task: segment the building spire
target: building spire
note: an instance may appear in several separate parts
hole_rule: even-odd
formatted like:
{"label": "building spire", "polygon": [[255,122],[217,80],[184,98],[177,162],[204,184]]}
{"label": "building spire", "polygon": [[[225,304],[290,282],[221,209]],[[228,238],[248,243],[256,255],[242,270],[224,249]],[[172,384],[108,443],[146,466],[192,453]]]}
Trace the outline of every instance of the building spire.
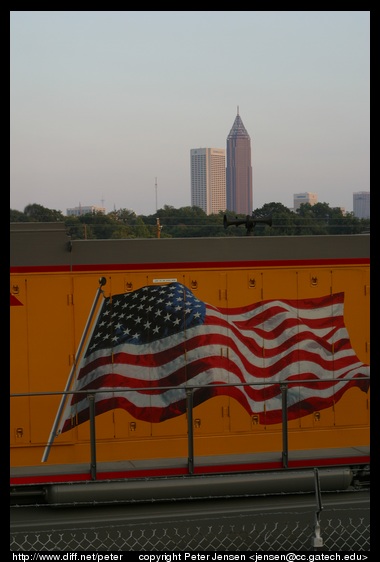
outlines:
{"label": "building spire", "polygon": [[237,115],[239,115],[239,106],[237,106]]}
{"label": "building spire", "polygon": [[249,135],[243,123],[239,114],[239,106],[237,107],[238,111],[238,112],[230,132],[227,138],[227,140],[231,138],[237,138],[237,137],[250,139]]}

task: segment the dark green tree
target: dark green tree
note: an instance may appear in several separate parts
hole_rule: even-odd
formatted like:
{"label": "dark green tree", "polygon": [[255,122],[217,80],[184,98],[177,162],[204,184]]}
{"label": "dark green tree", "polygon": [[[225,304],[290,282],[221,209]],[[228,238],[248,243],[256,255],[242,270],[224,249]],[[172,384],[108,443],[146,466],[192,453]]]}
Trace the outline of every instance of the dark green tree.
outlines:
{"label": "dark green tree", "polygon": [[68,235],[74,240],[77,239],[81,240],[82,239],[92,239],[96,238],[92,229],[90,226],[81,220],[81,217],[75,216],[65,217],[65,227],[66,225]]}
{"label": "dark green tree", "polygon": [[86,238],[107,239],[111,239],[116,227],[115,222],[112,218],[105,214],[100,212],[95,212],[82,215],[78,217],[80,222],[84,225],[86,225]]}
{"label": "dark green tree", "polygon": [[[135,212],[126,208],[113,211],[107,215],[100,212],[77,216],[64,217],[60,211],[51,210],[37,204],[28,205],[23,213],[10,209],[10,222],[64,222],[71,239],[106,239],[167,237],[218,237],[245,236],[249,234],[253,236],[283,236],[304,235],[357,234],[370,231],[370,219],[357,219],[352,213],[343,215],[341,208],[331,207],[326,203],[304,204],[295,212],[278,202],[270,202],[257,209],[248,217],[249,221],[256,220],[254,228],[247,232],[247,215],[236,215],[227,211],[208,215],[200,207],[190,206],[176,208],[166,205],[154,214],[137,216]],[[224,215],[229,222],[238,220],[240,224],[236,228],[233,224],[224,229]]]}
{"label": "dark green tree", "polygon": [[29,219],[23,212],[16,210],[14,210],[10,209],[10,222],[27,222],[30,220]]}
{"label": "dark green tree", "polygon": [[136,222],[136,224],[134,228],[134,237],[139,238],[150,238],[155,237],[155,234],[149,226],[145,224],[142,218],[141,217],[137,217]]}
{"label": "dark green tree", "polygon": [[53,210],[49,209],[38,204],[30,204],[25,207],[24,212],[25,216],[31,221],[36,222],[59,222],[64,221],[64,216],[61,211]]}
{"label": "dark green tree", "polygon": [[271,218],[272,226],[265,226],[265,229],[255,227],[255,234],[258,235],[280,236],[287,235],[296,235],[296,225],[295,221],[296,217],[295,213],[281,203],[277,202],[271,202],[263,205],[262,209],[255,209],[254,216],[265,218]]}

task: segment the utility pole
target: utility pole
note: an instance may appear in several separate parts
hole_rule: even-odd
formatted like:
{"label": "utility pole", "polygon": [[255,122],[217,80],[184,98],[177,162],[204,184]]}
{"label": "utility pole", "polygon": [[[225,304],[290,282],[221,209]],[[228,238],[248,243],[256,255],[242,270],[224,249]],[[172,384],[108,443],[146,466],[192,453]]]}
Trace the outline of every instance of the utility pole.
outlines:
{"label": "utility pole", "polygon": [[162,226],[160,224],[160,220],[158,217],[156,220],[156,237],[159,238],[160,238],[160,234],[162,229]]}

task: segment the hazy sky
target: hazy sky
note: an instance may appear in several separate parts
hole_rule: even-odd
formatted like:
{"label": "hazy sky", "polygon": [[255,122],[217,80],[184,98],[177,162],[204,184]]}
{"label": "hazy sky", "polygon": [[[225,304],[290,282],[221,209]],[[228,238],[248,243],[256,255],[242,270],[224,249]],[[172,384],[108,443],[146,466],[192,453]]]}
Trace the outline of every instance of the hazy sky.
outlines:
{"label": "hazy sky", "polygon": [[61,211],[80,205],[104,206],[107,211],[124,208],[143,214],[152,214],[163,205],[190,206],[190,149],[202,147],[226,148],[226,140],[238,111],[251,139],[254,193],[253,210],[273,201],[292,207],[294,193],[308,191],[316,193],[319,201],[353,211],[353,192],[370,191],[370,11],[11,11],[10,16],[10,208],[22,211],[30,202]]}

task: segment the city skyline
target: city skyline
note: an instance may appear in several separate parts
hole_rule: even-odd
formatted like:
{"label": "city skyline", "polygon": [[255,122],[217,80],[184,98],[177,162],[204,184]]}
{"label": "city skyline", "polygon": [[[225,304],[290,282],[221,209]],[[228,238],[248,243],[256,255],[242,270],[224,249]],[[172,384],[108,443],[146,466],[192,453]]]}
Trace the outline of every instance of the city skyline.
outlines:
{"label": "city skyline", "polygon": [[10,208],[21,211],[30,203],[61,211],[79,205],[104,206],[108,211],[125,208],[146,216],[167,204],[176,208],[191,205],[189,153],[193,147],[224,147],[238,105],[252,145],[253,189],[253,211],[272,201],[291,207],[294,193],[317,192],[319,201],[353,212],[353,192],[370,191],[370,122],[369,113],[370,11],[186,12],[10,11]]}
{"label": "city skyline", "polygon": [[[353,215],[358,218],[370,219],[370,191],[361,191],[352,193],[353,201]],[[318,203],[327,203],[318,201],[318,194],[309,192],[302,193],[293,194],[293,206],[286,207],[295,213],[300,207],[302,203],[307,203],[312,206]],[[66,213],[62,212],[65,215],[79,216],[91,212],[102,212],[107,213],[106,209],[95,205],[89,205],[87,206],[80,206],[68,208],[66,209]],[[212,151],[220,151],[224,149],[200,148],[202,149],[192,149],[192,152],[201,152],[199,154],[204,156],[203,161],[203,166],[206,167],[206,151],[211,155]],[[338,205],[333,207],[329,205],[332,208],[340,208],[343,214],[350,212],[343,207]],[[200,200],[198,205],[194,203],[194,205],[202,209],[208,214],[202,205]],[[202,184],[201,189],[205,190],[207,184]],[[263,204],[265,205],[273,202],[274,201],[269,201]],[[197,182],[195,182],[197,187],[198,187]],[[145,213],[140,214],[145,215]]]}

